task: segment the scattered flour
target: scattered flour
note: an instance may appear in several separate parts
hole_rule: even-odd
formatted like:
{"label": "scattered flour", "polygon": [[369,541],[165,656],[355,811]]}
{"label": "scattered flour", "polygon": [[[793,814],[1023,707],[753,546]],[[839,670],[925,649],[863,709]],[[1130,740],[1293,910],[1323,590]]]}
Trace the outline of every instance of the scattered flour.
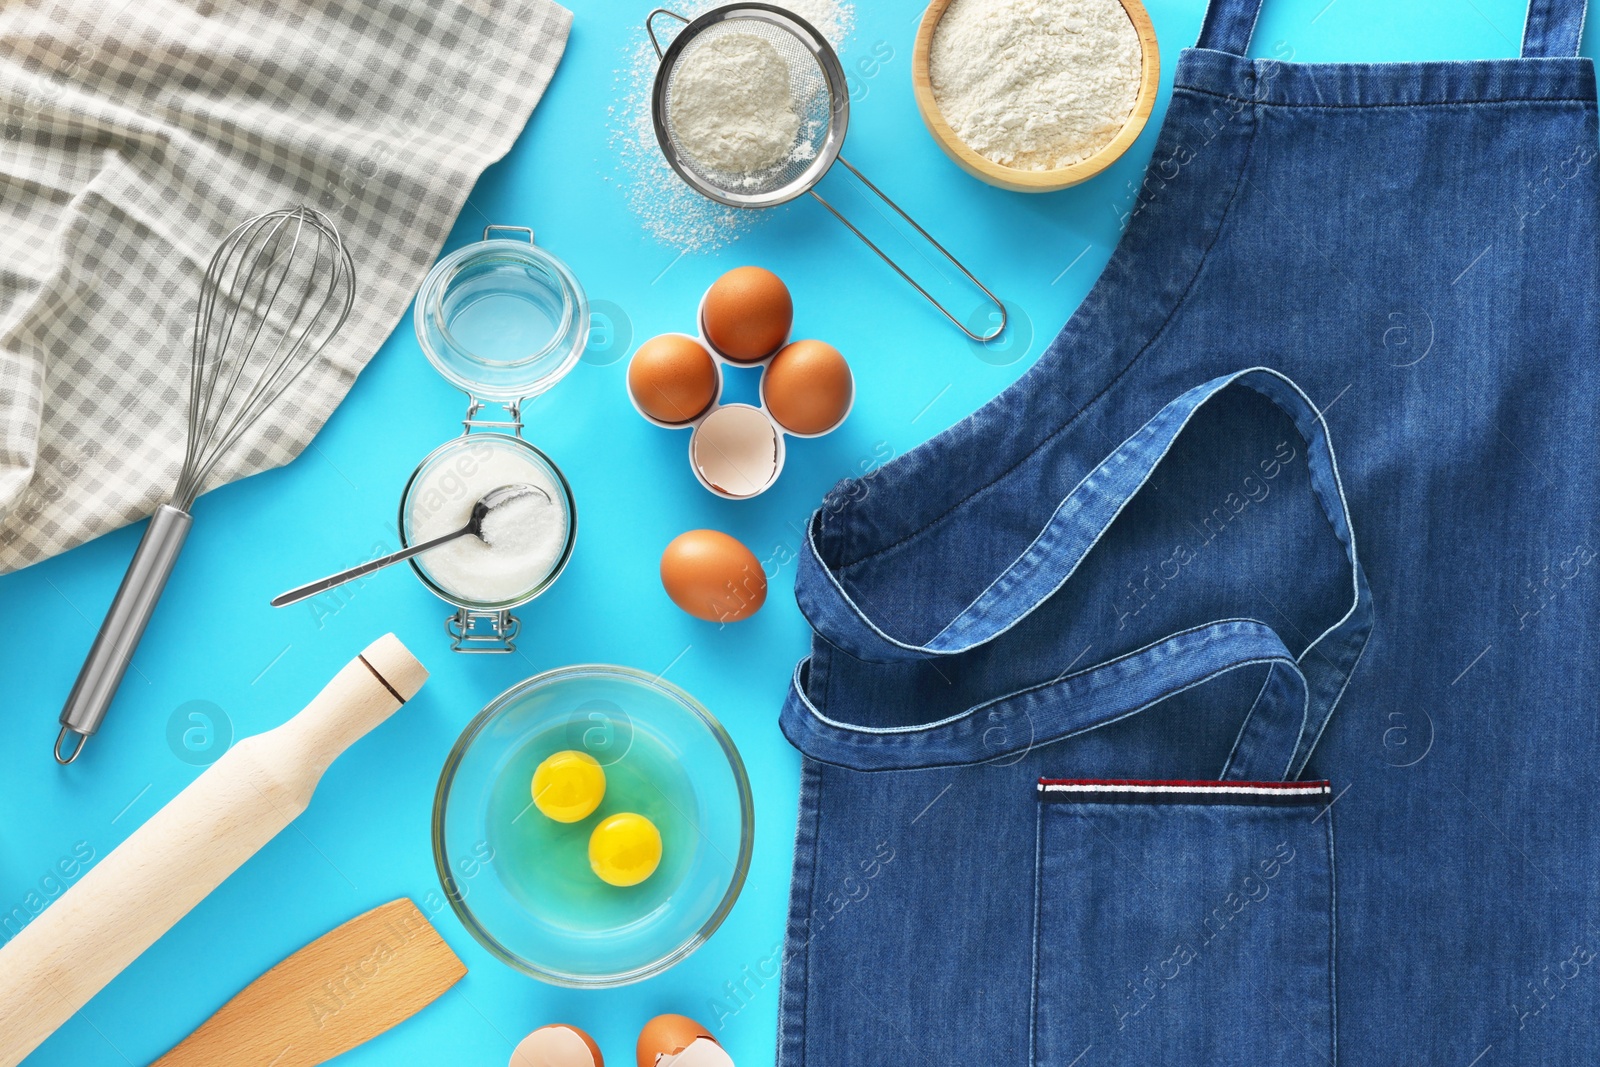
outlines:
{"label": "scattered flour", "polygon": [[[741,234],[760,221],[767,212],[730,208],[705,198],[684,184],[664,161],[656,140],[650,115],[652,92],[658,60],[641,23],[622,67],[615,72],[612,98],[620,102],[609,107],[610,142],[617,162],[616,178],[636,216],[649,236],[684,253],[712,251],[739,239]],[[854,6],[845,0],[789,0],[782,5],[811,24],[837,49],[842,50],[855,24]],[[675,9],[691,19],[726,0],[697,0]],[[661,18],[656,22],[666,41],[673,33],[671,19]]]}
{"label": "scattered flour", "polygon": [[1119,0],[953,0],[935,31],[930,51],[929,77],[938,107],[962,141],[992,161],[1021,170],[1051,170],[1084,160],[1117,136],[1136,102],[1141,78],[1142,52],[1137,33]]}
{"label": "scattered flour", "polygon": [[669,118],[679,144],[700,169],[743,178],[766,171],[789,158],[801,123],[790,96],[790,72],[782,54],[768,40],[750,33],[731,32],[704,36],[688,49],[677,67],[669,95]]}

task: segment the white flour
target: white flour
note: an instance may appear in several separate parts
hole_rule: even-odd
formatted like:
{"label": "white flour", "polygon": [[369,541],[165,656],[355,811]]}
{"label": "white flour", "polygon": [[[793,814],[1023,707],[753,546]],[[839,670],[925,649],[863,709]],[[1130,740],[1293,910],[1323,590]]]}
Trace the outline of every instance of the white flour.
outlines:
{"label": "white flour", "polygon": [[936,28],[930,52],[930,81],[938,107],[962,141],[996,163],[1024,170],[1050,170],[1083,160],[1114,139],[1134,107],[1140,85],[1142,52],[1137,33],[1119,0],[953,0]]}
{"label": "white flour", "polygon": [[[620,102],[609,107],[610,145],[617,161],[616,178],[632,210],[649,236],[681,253],[712,251],[731,243],[770,212],[744,210],[723,206],[691,190],[666,164],[656,140],[650,115],[652,88],[659,62],[641,23],[624,66],[616,72],[612,96]],[[788,0],[782,5],[811,24],[837,49],[843,49],[854,24],[854,7],[844,0]],[[691,19],[726,0],[697,0],[675,9]],[[658,18],[656,23],[665,44],[675,32],[671,19]]]}
{"label": "white flour", "polygon": [[790,71],[781,53],[767,40],[749,33],[727,32],[695,42],[680,61],[671,86],[669,117],[681,147],[700,167],[724,174],[746,177],[766,171],[790,157],[801,121],[790,100]]}

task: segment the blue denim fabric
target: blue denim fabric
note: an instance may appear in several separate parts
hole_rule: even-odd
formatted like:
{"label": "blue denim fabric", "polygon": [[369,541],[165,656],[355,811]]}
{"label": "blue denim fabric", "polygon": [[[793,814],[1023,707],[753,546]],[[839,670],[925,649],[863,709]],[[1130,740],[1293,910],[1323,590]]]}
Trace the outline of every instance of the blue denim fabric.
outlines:
{"label": "blue denim fabric", "polygon": [[1228,796],[1204,802],[1205,788],[1180,796],[1158,792],[1042,794],[1039,809],[1036,898],[1034,1061],[1043,1064],[1315,1064],[1336,1062],[1333,1024],[1337,977],[1329,963],[1334,929],[1330,795],[1325,784],[1299,797]]}
{"label": "blue denim fabric", "polygon": [[[804,761],[780,1017],[782,1067],[905,1063],[1247,1065],[1585,1065],[1600,1062],[1600,815],[1591,797],[1600,753],[1596,454],[1597,120],[1592,63],[1576,57],[1581,3],[1534,0],[1520,60],[1454,63],[1300,65],[1242,58],[1258,8],[1250,0],[1215,0],[1197,46],[1180,55],[1172,101],[1122,241],[1095,287],[1028,375],[969,419],[865,479],[840,484],[811,520],[796,595],[817,636],[780,717]],[[1222,794],[1135,786],[1050,794],[1040,780],[1263,782]],[[1281,803],[1272,783],[1331,781],[1316,802]]]}

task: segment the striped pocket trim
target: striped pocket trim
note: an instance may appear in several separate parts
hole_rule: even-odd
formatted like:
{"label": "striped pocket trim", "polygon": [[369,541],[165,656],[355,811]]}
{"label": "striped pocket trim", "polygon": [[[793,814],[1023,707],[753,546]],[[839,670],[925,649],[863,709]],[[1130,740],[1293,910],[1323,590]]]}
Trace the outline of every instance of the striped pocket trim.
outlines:
{"label": "striped pocket trim", "polygon": [[1087,803],[1134,803],[1292,805],[1323,804],[1331,794],[1329,781],[1279,782],[1160,780],[1059,779],[1041,778],[1037,784],[1040,801]]}

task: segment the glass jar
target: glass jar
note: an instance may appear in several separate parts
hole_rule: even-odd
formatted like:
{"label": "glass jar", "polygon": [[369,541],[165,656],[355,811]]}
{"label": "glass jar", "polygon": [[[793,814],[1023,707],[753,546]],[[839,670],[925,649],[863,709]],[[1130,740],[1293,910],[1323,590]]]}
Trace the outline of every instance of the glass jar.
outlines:
{"label": "glass jar", "polygon": [[470,431],[439,446],[417,466],[402,492],[398,520],[402,545],[415,542],[418,521],[441,504],[432,497],[443,497],[446,507],[468,504],[495,486],[470,487],[473,475],[498,454],[527,465],[537,472],[531,484],[546,483],[551,505],[560,511],[561,533],[548,570],[521,583],[506,586],[503,594],[474,596],[453,585],[449,578],[432,571],[426,553],[409,561],[414,573],[430,591],[458,610],[445,623],[456,651],[511,651],[521,624],[510,611],[538,597],[556,581],[570,558],[576,535],[576,505],[568,481],[546,454],[517,435]]}
{"label": "glass jar", "polygon": [[[470,488],[471,476],[487,461],[509,470],[519,464],[562,516],[563,530],[559,543],[552,542],[549,572],[483,595],[467,595],[429,567],[426,553],[409,561],[414,573],[428,589],[456,610],[444,621],[455,651],[466,652],[513,652],[520,623],[510,610],[535,599],[554,583],[570,559],[576,537],[577,511],[570,484],[551,457],[522,438],[521,403],[552,388],[580,359],[589,334],[589,306],[581,285],[566,264],[533,243],[532,229],[491,224],[481,240],[441,258],[424,280],[415,302],[414,325],[421,348],[438,373],[469,396],[462,434],[433,450],[416,467],[402,491],[397,522],[402,546],[413,543],[418,520],[430,508],[448,506],[460,511],[466,502],[451,495],[472,493],[474,501],[494,485]],[[491,404],[504,407],[503,418],[480,417]],[[493,231],[520,233],[525,239],[490,238]]]}

